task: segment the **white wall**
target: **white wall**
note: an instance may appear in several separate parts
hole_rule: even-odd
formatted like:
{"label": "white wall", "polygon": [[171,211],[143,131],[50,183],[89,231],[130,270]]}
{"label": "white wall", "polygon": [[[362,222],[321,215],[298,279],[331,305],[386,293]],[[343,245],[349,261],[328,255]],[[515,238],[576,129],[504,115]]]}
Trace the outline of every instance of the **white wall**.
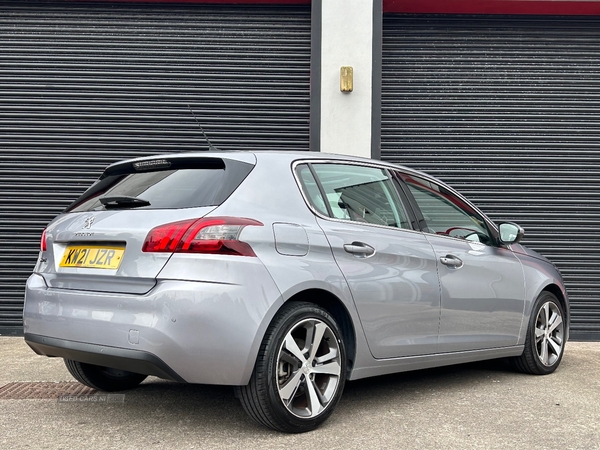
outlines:
{"label": "white wall", "polygon": [[[320,146],[321,152],[336,153],[367,157],[371,156],[372,71],[373,7],[373,0],[321,0],[322,15],[321,32],[321,101]],[[353,66],[354,90],[350,93],[341,93],[340,88],[340,66]]]}

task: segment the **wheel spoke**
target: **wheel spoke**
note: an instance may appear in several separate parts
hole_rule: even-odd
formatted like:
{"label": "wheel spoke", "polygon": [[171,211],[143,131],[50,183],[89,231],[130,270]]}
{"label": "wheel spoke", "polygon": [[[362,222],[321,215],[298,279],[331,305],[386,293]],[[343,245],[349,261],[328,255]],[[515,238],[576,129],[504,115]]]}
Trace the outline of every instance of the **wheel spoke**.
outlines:
{"label": "wheel spoke", "polygon": [[290,332],[286,337],[284,343],[284,348],[297,358],[301,363],[305,363],[306,359],[297,344]]}
{"label": "wheel spoke", "polygon": [[535,330],[536,343],[540,343],[538,342],[543,339],[545,335],[545,331],[543,329],[536,327]]}
{"label": "wheel spoke", "polygon": [[301,371],[297,371],[282,388],[279,389],[279,395],[286,405],[288,405],[302,383],[302,375],[303,375]]}
{"label": "wheel spoke", "polygon": [[290,364],[294,367],[297,367],[299,360],[286,349],[282,349],[285,351],[282,351],[279,360],[280,362],[284,362]]}
{"label": "wheel spoke", "polygon": [[323,409],[325,399],[323,399],[321,394],[315,386],[313,381],[307,378],[306,383],[308,404],[308,408],[310,412],[311,417],[316,415],[320,413]]}
{"label": "wheel spoke", "polygon": [[546,339],[544,338],[541,343],[541,347],[539,355],[540,359],[541,360],[543,364],[548,365],[548,344]]}
{"label": "wheel spoke", "polygon": [[549,331],[551,334],[561,323],[562,325],[562,316],[559,314],[553,314],[550,322]]}
{"label": "wheel spoke", "polygon": [[557,342],[555,342],[555,339],[551,338],[550,337],[547,342],[557,356],[561,356],[560,355],[562,351],[562,347],[561,343]]}
{"label": "wheel spoke", "polygon": [[544,329],[547,329],[548,327],[550,314],[549,310],[550,306],[549,302],[545,303],[540,311],[540,314],[543,310],[542,324]]}
{"label": "wheel spoke", "polygon": [[341,372],[341,367],[337,361],[333,361],[326,364],[316,366],[312,369],[312,373],[321,374],[326,374],[330,375],[339,376]]}
{"label": "wheel spoke", "polygon": [[307,360],[311,362],[314,360],[316,353],[320,346],[323,338],[324,334],[328,327],[323,323],[320,322],[315,324],[312,326],[313,331],[311,334],[310,348],[310,352],[309,356]]}
{"label": "wheel spoke", "polygon": [[315,362],[318,364],[325,364],[325,363],[337,358],[338,357],[338,353],[336,349],[335,348],[331,348],[329,352],[326,354],[315,358]]}

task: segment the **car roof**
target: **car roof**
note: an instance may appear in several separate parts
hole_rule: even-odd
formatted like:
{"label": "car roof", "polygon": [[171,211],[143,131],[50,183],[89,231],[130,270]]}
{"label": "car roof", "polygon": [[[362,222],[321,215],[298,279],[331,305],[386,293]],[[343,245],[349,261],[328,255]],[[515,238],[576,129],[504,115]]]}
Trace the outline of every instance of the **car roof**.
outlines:
{"label": "car roof", "polygon": [[110,165],[109,167],[135,162],[164,158],[222,158],[255,164],[259,161],[270,160],[288,161],[292,163],[299,160],[315,160],[352,162],[362,164],[374,164],[395,169],[401,169],[403,171],[441,182],[429,175],[414,169],[404,166],[387,162],[362,157],[330,153],[306,151],[290,151],[264,150],[260,151],[252,150],[244,151],[236,150],[234,151],[206,151],[162,154],[140,157],[118,162]]}

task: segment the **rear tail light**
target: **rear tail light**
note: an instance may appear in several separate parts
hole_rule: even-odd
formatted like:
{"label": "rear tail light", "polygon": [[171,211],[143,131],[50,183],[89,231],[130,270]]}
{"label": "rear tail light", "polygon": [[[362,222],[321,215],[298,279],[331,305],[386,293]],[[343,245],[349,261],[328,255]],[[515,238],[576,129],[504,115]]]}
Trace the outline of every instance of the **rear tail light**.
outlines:
{"label": "rear tail light", "polygon": [[251,219],[231,217],[214,217],[210,218],[194,219],[170,223],[153,228],[147,235],[142,248],[142,252],[199,253],[222,254],[245,256],[256,256],[250,245],[238,239],[243,228],[247,226],[263,226],[262,223]]}
{"label": "rear tail light", "polygon": [[44,229],[44,230],[41,237],[40,246],[40,250],[44,253],[47,249],[46,232],[46,229]]}

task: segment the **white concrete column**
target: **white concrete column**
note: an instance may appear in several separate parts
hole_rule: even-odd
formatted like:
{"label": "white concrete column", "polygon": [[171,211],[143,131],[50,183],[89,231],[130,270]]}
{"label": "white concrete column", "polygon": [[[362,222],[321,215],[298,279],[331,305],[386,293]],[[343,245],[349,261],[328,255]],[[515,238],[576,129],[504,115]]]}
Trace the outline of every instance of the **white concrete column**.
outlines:
{"label": "white concrete column", "polygon": [[[319,122],[319,151],[367,157],[378,156],[380,117],[380,105],[377,97],[380,93],[380,63],[381,29],[380,25],[381,0],[313,0],[313,15],[316,8],[320,8],[320,37],[320,117],[316,118]],[[342,66],[351,66],[353,70],[353,92],[343,93],[340,89],[340,70]],[[378,90],[374,96],[373,86]],[[373,146],[377,146],[374,152]]]}

